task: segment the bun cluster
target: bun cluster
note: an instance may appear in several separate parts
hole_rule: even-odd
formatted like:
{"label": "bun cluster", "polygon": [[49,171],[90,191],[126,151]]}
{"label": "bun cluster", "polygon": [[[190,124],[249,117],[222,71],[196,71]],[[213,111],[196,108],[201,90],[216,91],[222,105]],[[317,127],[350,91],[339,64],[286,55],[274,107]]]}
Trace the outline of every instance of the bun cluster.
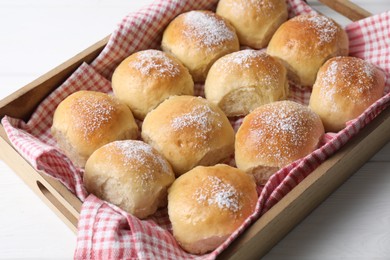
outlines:
{"label": "bun cluster", "polygon": [[173,95],[193,95],[194,89],[194,83],[188,69],[179,61],[174,57],[164,52],[157,50],[145,50],[133,54],[121,62],[115,71],[112,77],[112,88],[115,96],[129,107],[132,111],[137,119],[143,120],[148,113],[155,108],[162,102],[169,97]]}
{"label": "bun cluster", "polygon": [[272,56],[279,58],[286,66],[290,80],[303,87],[310,87],[314,84],[318,70],[327,59],[337,56],[344,56],[348,55],[349,47],[348,37],[345,31],[332,19],[322,15],[299,15],[282,24],[277,30],[271,39],[267,48],[267,53]]}
{"label": "bun cluster", "polygon": [[[112,75],[112,95],[90,91],[79,91],[66,98],[56,109],[53,120],[52,133],[61,151],[78,167],[85,168],[84,183],[88,191],[105,200],[142,219],[151,216],[161,207],[167,206],[174,236],[183,249],[190,253],[201,254],[214,250],[230,236],[255,210],[257,198],[256,185],[264,185],[275,172],[291,163],[308,155],[320,145],[325,131],[339,131],[383,95],[385,81],[383,71],[363,60],[348,56],[348,38],[344,30],[333,20],[321,15],[299,15],[288,20],[285,0],[220,0],[216,12],[197,10],[180,14],[169,23],[162,35],[161,50],[144,50],[133,53],[121,62]],[[305,93],[312,91],[309,107],[289,100],[289,83],[301,87]],[[205,97],[194,97],[194,87],[203,85]],[[238,118],[243,120],[236,133],[232,126],[237,127]]]}
{"label": "bun cluster", "polygon": [[306,106],[290,101],[280,101],[264,105],[259,107],[246,116],[236,135],[235,150],[235,159],[238,168],[254,176],[258,184],[265,184],[271,175],[280,169],[296,160],[304,157],[316,149],[324,133],[324,129],[320,117]]}
{"label": "bun cluster", "polygon": [[263,48],[267,46],[271,38],[280,25],[287,20],[288,14],[286,1],[276,0],[256,0],[252,1],[246,0],[220,0],[217,7],[216,13],[229,21],[235,28],[241,45],[247,46],[256,49]]}
{"label": "bun cluster", "polygon": [[116,205],[139,218],[143,219],[154,213],[160,207],[166,206],[167,202],[167,188],[175,181],[175,176],[168,161],[151,146],[141,141],[131,140],[125,140],[112,142],[100,148],[94,152],[88,160],[85,167],[84,182],[86,189],[100,198]]}
{"label": "bun cluster", "polygon": [[168,26],[164,32],[161,46],[164,51],[172,54],[178,58],[189,70],[195,82],[203,82],[206,78],[208,71],[213,63],[219,58],[229,53],[239,50],[239,41],[234,27],[222,17],[210,11],[191,11],[177,16]]}
{"label": "bun cluster", "polygon": [[196,254],[202,254],[213,250],[221,244],[241,225],[244,220],[254,212],[257,200],[256,186],[253,177],[236,168],[225,165],[219,164],[214,166],[208,167],[199,166],[179,177],[173,184],[169,190],[168,201],[168,213],[172,224],[173,234],[183,248],[189,252]]}
{"label": "bun cluster", "polygon": [[54,114],[51,132],[59,147],[72,161],[76,166],[83,167],[91,154],[100,147],[113,141],[127,139],[135,139],[138,135],[138,128],[131,111],[125,104],[121,103],[118,99],[107,94],[93,91],[79,91],[72,94],[62,101],[56,109]]}
{"label": "bun cluster", "polygon": [[172,166],[177,176],[181,175],[198,165],[214,165],[233,154],[234,148],[234,131],[228,119],[220,109],[203,98],[191,96],[174,96],[165,101],[153,111],[148,114],[143,123],[142,136],[143,140],[155,147],[159,152],[165,156]]}
{"label": "bun cluster", "polygon": [[344,128],[347,122],[357,117],[372,104],[382,96],[384,92],[385,82],[385,78],[384,73],[373,65],[361,59],[353,57],[336,57],[327,61],[320,69],[311,94],[309,107],[320,116],[324,124],[326,131],[336,132]]}
{"label": "bun cluster", "polygon": [[287,71],[280,61],[266,54],[265,52],[247,49],[236,52],[226,55],[215,62],[210,70],[205,83],[205,97],[223,110],[228,117],[245,116],[254,109],[264,104],[280,100],[286,99],[289,91],[288,88]]}

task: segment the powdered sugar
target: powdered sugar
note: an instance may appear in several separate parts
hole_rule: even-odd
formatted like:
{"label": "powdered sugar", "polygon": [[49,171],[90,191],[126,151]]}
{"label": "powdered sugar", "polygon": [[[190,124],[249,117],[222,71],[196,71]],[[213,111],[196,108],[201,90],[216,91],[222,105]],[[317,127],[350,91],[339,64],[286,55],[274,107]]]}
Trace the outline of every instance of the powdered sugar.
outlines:
{"label": "powdered sugar", "polygon": [[122,165],[123,169],[129,169],[132,179],[141,185],[135,185],[136,189],[140,189],[144,191],[153,186],[152,182],[158,181],[161,176],[164,175],[171,174],[173,179],[173,173],[167,161],[149,145],[141,141],[133,140],[122,140],[113,142],[107,145],[106,154],[106,162],[110,165]]}
{"label": "powdered sugar", "polygon": [[319,44],[322,44],[331,42],[334,40],[339,29],[334,21],[327,17],[320,15],[302,15],[297,17],[298,21],[306,23],[307,22],[309,22],[309,26],[314,29],[315,29],[317,36],[319,40]]}
{"label": "powdered sugar", "polygon": [[370,64],[372,63],[364,62],[363,72],[365,76],[369,78],[373,78],[375,74],[375,69],[374,65]]}
{"label": "powdered sugar", "polygon": [[223,210],[229,210],[236,213],[243,207],[240,204],[239,199],[241,195],[231,184],[224,182],[219,178],[215,176],[207,176],[203,182],[205,185],[197,189],[193,195],[197,202],[201,204],[205,204],[209,206],[214,205]]}
{"label": "powdered sugar", "polygon": [[242,66],[246,68],[250,68],[254,60],[260,58],[264,59],[266,56],[265,52],[246,49],[248,50],[244,50],[233,53],[227,56],[226,56],[229,61],[238,65]]}
{"label": "powdered sugar", "polygon": [[297,155],[298,147],[305,145],[311,133],[313,128],[312,126],[316,119],[314,113],[310,113],[307,108],[299,104],[289,101],[283,101],[276,107],[267,110],[267,112],[257,112],[251,123],[250,130],[251,139],[255,140],[259,140],[258,145],[259,152],[257,156],[261,158],[264,156],[271,156],[276,159],[277,162],[281,162],[282,166],[290,162],[289,160]]}
{"label": "powdered sugar", "polygon": [[198,41],[199,44],[208,47],[216,46],[226,41],[233,40],[235,37],[234,31],[231,30],[224,21],[216,18],[213,14],[204,12],[196,11],[191,11],[187,13],[186,12],[184,21],[186,22],[187,28],[183,33],[186,37],[193,38],[195,37]]}
{"label": "powdered sugar", "polygon": [[222,122],[218,118],[220,115],[211,109],[208,105],[204,104],[199,104],[194,106],[190,112],[185,113],[180,116],[173,118],[171,122],[172,129],[175,131],[179,131],[190,127],[195,129],[194,136],[198,141],[202,141],[206,142],[209,137],[209,133],[222,127]]}
{"label": "powdered sugar", "polygon": [[119,150],[121,154],[123,154],[126,159],[126,162],[130,161],[130,160],[139,162],[142,164],[146,164],[149,158],[154,156],[154,154],[151,146],[144,143],[140,141],[117,141],[112,144],[115,149]]}
{"label": "powdered sugar", "polygon": [[162,51],[154,50],[145,50],[147,51],[142,51],[136,54],[137,59],[129,63],[129,65],[137,69],[144,75],[155,77],[175,77],[180,73],[179,64],[176,63],[164,53]]}
{"label": "powdered sugar", "polygon": [[332,62],[325,73],[325,76],[321,78],[323,82],[327,85],[334,84],[336,83],[337,79],[336,75],[338,70],[338,63],[336,62]]}
{"label": "powdered sugar", "polygon": [[72,105],[71,111],[77,111],[77,113],[72,114],[74,126],[78,129],[81,130],[86,140],[90,139],[91,134],[100,129],[104,125],[111,121],[113,116],[113,113],[116,109],[114,105],[115,101],[111,99],[106,99],[102,97],[104,96],[89,94],[91,95],[83,95],[79,97]]}
{"label": "powdered sugar", "polygon": [[245,14],[246,15],[249,10],[254,10],[260,15],[270,16],[270,10],[274,10],[275,9],[275,5],[273,1],[265,0],[242,0],[240,1],[233,1],[227,2],[226,6],[229,6],[232,13],[238,16]]}
{"label": "powdered sugar", "polygon": [[339,95],[353,103],[357,104],[366,102],[371,96],[363,94],[373,88],[374,83],[375,67],[371,64],[360,59],[349,57],[336,57],[329,61],[329,63],[325,71],[321,71],[319,75],[321,96],[333,102],[335,95]]}
{"label": "powdered sugar", "polygon": [[152,173],[162,173],[162,174],[170,172],[170,168],[166,160],[159,154],[149,145],[141,141],[131,140],[127,140],[123,141],[117,141],[112,143],[112,149],[120,152],[123,156],[123,163],[129,166],[133,165],[134,166],[140,165],[147,168],[149,172],[145,172],[145,177],[153,179]]}
{"label": "powdered sugar", "polygon": [[[243,77],[245,77],[244,71],[249,71],[248,77],[256,77],[256,79],[262,86],[270,89],[275,88],[279,88],[278,80],[281,74],[281,66],[278,66],[276,62],[273,58],[268,55],[263,51],[260,51],[248,49],[247,50],[243,50],[229,54],[223,57],[218,61],[217,60],[218,65],[217,70],[222,75],[227,75],[235,73],[240,72]],[[259,68],[256,70],[253,68]]]}
{"label": "powdered sugar", "polygon": [[247,0],[242,2],[248,5],[249,3],[251,8],[256,8],[257,11],[263,13],[261,14],[269,15],[269,10],[271,10],[275,9],[275,5],[273,1],[267,0]]}

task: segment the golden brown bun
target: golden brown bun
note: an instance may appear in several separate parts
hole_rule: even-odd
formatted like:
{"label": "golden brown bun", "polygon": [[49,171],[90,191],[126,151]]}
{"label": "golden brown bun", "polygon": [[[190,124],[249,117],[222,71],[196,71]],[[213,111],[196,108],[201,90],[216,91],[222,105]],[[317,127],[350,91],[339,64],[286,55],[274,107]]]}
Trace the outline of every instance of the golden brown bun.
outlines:
{"label": "golden brown bun", "polygon": [[366,109],[383,95],[384,91],[385,81],[384,73],[371,64],[361,59],[353,57],[336,57],[327,61],[319,70],[316,81],[314,85],[310,99],[310,108],[320,116],[324,125],[326,131],[331,131],[336,132],[342,129],[346,126],[346,122],[357,117]]}
{"label": "golden brown bun", "polygon": [[130,107],[135,117],[142,120],[148,113],[164,100],[170,96],[175,95],[193,95],[194,87],[194,83],[191,76],[186,68],[175,58],[168,54],[158,50],[145,50],[133,54],[124,60],[115,70],[112,79],[112,86],[115,96]]}
{"label": "golden brown bun", "polygon": [[261,51],[249,50],[243,50],[226,55],[215,62],[209,72],[205,84],[205,95],[207,99],[221,108],[227,116],[241,116],[247,114],[257,107],[264,104],[280,100],[286,99],[288,94],[288,88],[287,73],[285,67],[276,59]]}
{"label": "golden brown bun", "polygon": [[203,82],[211,65],[219,58],[229,53],[239,50],[239,42],[234,27],[221,17],[210,11],[191,11],[177,16],[168,26],[164,32],[162,42],[162,49],[167,52],[172,54],[178,58],[189,70],[195,82]]}
{"label": "golden brown bun", "polygon": [[149,145],[141,141],[131,140],[123,140],[110,143],[98,149],[91,155],[86,164],[84,176],[84,184],[88,192],[92,193],[98,197],[115,205],[139,218],[143,219],[152,214],[160,207],[166,206],[167,202],[167,189],[174,181],[175,177],[171,167],[164,157]]}
{"label": "golden brown bun", "polygon": [[338,24],[331,19],[321,15],[299,15],[289,20],[281,25],[272,37],[267,49],[267,53],[273,56],[280,58],[284,63],[288,71],[289,78],[295,83],[304,87],[311,86],[314,84],[317,72],[324,62],[330,58],[337,56],[343,56],[348,55],[349,50],[347,33]]}
{"label": "golden brown bun", "polygon": [[235,28],[241,45],[245,45],[254,48],[258,49],[266,47],[272,36],[280,25],[287,20],[288,15],[286,1],[284,0],[254,0],[250,1],[246,0],[220,0],[216,12],[219,15],[227,19]]}
{"label": "golden brown bun", "polygon": [[234,149],[234,131],[226,116],[219,108],[201,97],[185,96],[173,96],[163,102],[154,110],[147,115],[143,123],[142,130],[142,136],[143,140],[151,145],[168,159],[177,176],[186,172],[198,165],[212,165],[217,163],[231,155]]}
{"label": "golden brown bun", "polygon": [[54,114],[53,123],[51,130],[52,134],[61,150],[67,155],[76,166],[83,168],[89,156],[97,149],[106,144],[116,140],[131,139],[137,138],[138,134],[138,128],[130,109],[115,98],[107,94],[93,91],[78,91],[69,96],[59,104]]}
{"label": "golden brown bun", "polygon": [[259,184],[264,184],[273,173],[292,162],[307,155],[316,149],[321,137],[324,133],[324,129],[321,120],[318,115],[305,106],[291,101],[280,101],[264,105],[256,109],[244,118],[243,122],[236,135],[235,150],[235,159],[238,168],[255,176],[256,180]]}
{"label": "golden brown bun", "polygon": [[212,167],[205,167],[199,166],[179,177],[172,185],[168,192],[168,212],[170,220],[172,224],[173,234],[180,245],[187,251],[194,254],[202,254],[213,250],[225,241],[245,220],[249,216],[254,212],[257,200],[256,186],[253,177],[235,168],[225,165],[220,164]]}

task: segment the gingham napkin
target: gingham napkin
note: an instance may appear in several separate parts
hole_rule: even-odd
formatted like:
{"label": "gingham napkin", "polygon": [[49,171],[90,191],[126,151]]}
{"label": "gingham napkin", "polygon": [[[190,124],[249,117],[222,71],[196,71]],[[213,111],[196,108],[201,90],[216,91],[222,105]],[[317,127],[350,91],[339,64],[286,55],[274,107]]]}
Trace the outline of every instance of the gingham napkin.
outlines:
{"label": "gingham napkin", "polygon": [[[219,254],[243,231],[282,198],[327,158],[342,146],[390,104],[390,50],[389,46],[390,32],[390,11],[350,24],[346,28],[350,41],[350,55],[359,57],[371,62],[386,72],[387,77],[385,95],[368,109],[358,118],[350,122],[346,128],[337,133],[327,133],[324,137],[320,148],[304,158],[294,162],[274,174],[264,187],[259,187],[260,194],[255,213],[249,217],[241,227],[213,252],[202,256],[195,256],[187,253],[180,248],[171,233],[171,227],[166,209],[161,209],[151,217],[145,220],[140,220],[115,206],[101,200],[92,195],[88,195],[82,184],[82,169],[75,168],[70,160],[58,150],[50,132],[54,110],[61,101],[75,91],[85,89],[106,92],[111,91],[110,77],[116,66],[126,57],[135,51],[159,47],[163,30],[170,21],[181,12],[197,9],[206,9],[215,10],[217,0],[192,1],[188,0],[161,0],[135,13],[126,16],[113,33],[105,49],[90,65],[82,64],[71,77],[42,102],[27,123],[21,120],[8,117],[2,118],[2,123],[10,140],[16,149],[38,170],[57,178],[83,202],[78,228],[77,246],[75,252],[75,259],[213,259]],[[288,0],[290,17],[298,14],[315,12],[302,0]],[[304,104],[308,103],[310,92],[291,86],[291,100]],[[196,94],[203,94],[203,85],[196,85]],[[236,130],[241,123],[241,119],[231,121]]]}

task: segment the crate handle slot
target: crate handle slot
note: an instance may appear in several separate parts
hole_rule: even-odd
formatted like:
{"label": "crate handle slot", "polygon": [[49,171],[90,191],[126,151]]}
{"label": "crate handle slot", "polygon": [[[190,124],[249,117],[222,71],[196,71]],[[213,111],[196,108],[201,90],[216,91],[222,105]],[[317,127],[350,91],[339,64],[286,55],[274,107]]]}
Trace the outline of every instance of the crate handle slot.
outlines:
{"label": "crate handle slot", "polygon": [[56,209],[55,211],[58,216],[67,224],[74,228],[77,227],[78,219],[60,202],[41,182],[37,180],[36,183],[38,188],[42,194],[50,203],[47,203]]}

